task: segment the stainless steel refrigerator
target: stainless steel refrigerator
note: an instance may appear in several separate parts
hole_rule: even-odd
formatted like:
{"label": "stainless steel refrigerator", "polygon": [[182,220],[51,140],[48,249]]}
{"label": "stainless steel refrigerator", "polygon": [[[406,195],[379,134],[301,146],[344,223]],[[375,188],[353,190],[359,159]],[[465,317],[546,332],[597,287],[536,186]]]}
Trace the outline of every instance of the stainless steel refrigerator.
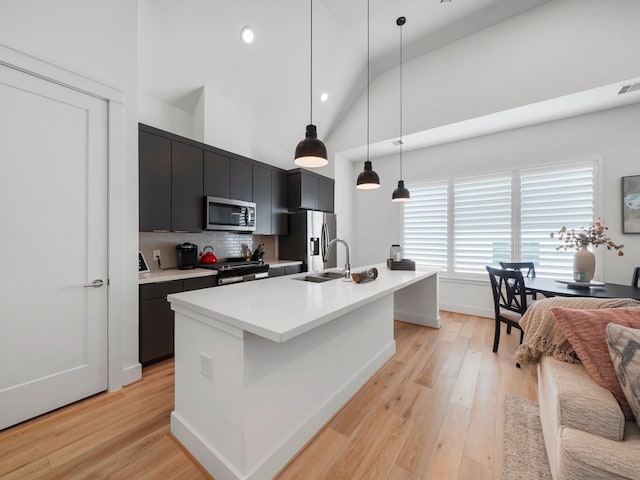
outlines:
{"label": "stainless steel refrigerator", "polygon": [[[303,268],[310,272],[317,272],[324,269],[323,258],[330,241],[336,238],[336,214],[317,211],[302,211],[288,214],[288,234],[279,237],[279,257],[283,259],[304,261]],[[328,256],[326,268],[333,268],[337,266],[336,246],[334,246]]]}

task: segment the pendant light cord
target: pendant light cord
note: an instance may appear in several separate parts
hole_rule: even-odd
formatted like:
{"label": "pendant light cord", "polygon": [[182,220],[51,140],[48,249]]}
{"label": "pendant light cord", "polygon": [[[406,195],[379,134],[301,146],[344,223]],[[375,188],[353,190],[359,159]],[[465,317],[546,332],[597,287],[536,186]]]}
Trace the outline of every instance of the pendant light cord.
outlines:
{"label": "pendant light cord", "polygon": [[403,61],[403,40],[402,35],[403,25],[400,25],[400,83],[400,180],[404,179],[403,178],[402,166],[403,146],[402,137],[403,127],[402,123],[403,119],[403,94],[402,96],[403,88]]}
{"label": "pendant light cord", "polygon": [[310,0],[310,124],[313,124],[312,116],[313,106],[313,0]]}
{"label": "pendant light cord", "polygon": [[366,140],[367,144],[366,155],[366,160],[369,161],[370,159],[369,147],[370,141],[370,98],[370,85],[369,87],[370,79],[370,0],[367,0],[367,103],[366,114],[367,118],[366,129]]}

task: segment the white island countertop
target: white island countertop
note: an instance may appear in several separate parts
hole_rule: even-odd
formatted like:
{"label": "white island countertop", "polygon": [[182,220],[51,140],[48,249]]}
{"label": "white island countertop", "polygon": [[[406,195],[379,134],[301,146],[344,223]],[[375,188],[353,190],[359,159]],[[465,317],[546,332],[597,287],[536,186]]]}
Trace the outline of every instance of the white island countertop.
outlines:
{"label": "white island countertop", "polygon": [[298,280],[310,273],[280,277],[263,280],[174,294],[167,296],[174,310],[183,308],[279,343],[285,342],[356,309],[385,295],[390,294],[438,273],[436,269],[420,269],[413,271],[389,270],[385,263],[352,269],[352,272],[359,272],[375,266],[378,271],[378,279],[359,284],[338,279],[317,283]]}

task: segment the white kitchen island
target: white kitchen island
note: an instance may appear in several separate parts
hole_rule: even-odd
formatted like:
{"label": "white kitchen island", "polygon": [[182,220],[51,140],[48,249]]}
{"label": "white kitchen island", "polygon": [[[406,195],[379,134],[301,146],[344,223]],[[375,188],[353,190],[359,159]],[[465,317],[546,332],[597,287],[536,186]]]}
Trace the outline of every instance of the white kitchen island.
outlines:
{"label": "white kitchen island", "polygon": [[175,408],[171,417],[171,432],[217,480],[238,479],[264,480],[273,477],[362,385],[395,353],[393,319],[439,328],[437,270],[391,271],[382,264],[376,266],[380,275],[374,281],[358,284],[340,279],[319,283],[300,281],[306,274],[282,277],[174,294],[168,297],[175,312]]}

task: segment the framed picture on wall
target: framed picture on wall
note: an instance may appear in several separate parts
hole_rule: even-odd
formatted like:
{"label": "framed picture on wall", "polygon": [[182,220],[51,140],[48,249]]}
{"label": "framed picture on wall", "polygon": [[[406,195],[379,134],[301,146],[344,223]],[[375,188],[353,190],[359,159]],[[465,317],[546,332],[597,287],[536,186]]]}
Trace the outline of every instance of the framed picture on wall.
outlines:
{"label": "framed picture on wall", "polygon": [[623,177],[622,178],[623,233],[640,233],[640,175]]}

